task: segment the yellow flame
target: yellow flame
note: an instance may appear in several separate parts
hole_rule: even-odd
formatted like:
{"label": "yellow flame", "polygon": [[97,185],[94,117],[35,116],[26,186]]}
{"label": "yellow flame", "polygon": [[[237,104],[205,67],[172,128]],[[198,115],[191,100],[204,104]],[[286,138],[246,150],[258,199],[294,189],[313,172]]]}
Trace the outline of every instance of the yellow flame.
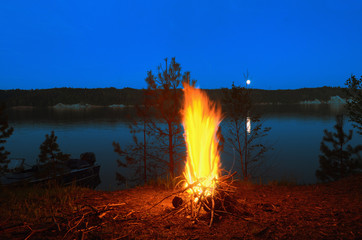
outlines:
{"label": "yellow flame", "polygon": [[186,165],[184,173],[187,182],[185,186],[194,185],[188,192],[191,193],[211,195],[216,186],[216,180],[218,179],[220,160],[218,149],[219,141],[217,135],[218,128],[222,118],[221,109],[209,99],[205,92],[184,83],[184,101],[183,116],[184,136],[186,141],[187,153]]}

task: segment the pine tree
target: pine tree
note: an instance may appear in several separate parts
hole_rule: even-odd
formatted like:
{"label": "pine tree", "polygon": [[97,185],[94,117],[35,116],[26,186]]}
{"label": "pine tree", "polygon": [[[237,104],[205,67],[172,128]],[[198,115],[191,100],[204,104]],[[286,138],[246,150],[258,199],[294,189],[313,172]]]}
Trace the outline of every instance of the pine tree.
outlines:
{"label": "pine tree", "polygon": [[[149,126],[151,117],[150,106],[144,97],[142,105],[136,105],[136,119],[133,119],[129,125],[130,132],[132,136],[133,143],[130,144],[124,147],[117,142],[113,142],[114,151],[122,158],[117,160],[118,167],[126,168],[134,172],[134,176],[126,176],[118,172],[116,174],[116,179],[119,185],[126,183],[128,180],[132,182],[142,182],[146,183],[151,178],[156,177],[158,166],[157,162],[162,161],[159,158],[155,140],[153,137]],[[127,171],[128,175],[131,171]]]}
{"label": "pine tree", "polygon": [[135,174],[131,177],[117,172],[115,177],[120,185],[127,181],[136,182],[140,182],[143,180],[145,184],[150,179],[155,178],[168,172],[169,176],[173,177],[176,169],[181,159],[184,159],[184,154],[182,150],[183,145],[183,141],[180,110],[182,98],[181,83],[186,82],[191,85],[195,85],[195,80],[190,81],[190,73],[186,72],[182,75],[180,65],[173,57],[169,65],[166,57],[165,62],[165,68],[160,65],[156,76],[150,71],[147,72],[147,76],[145,80],[148,86],[147,90],[143,90],[143,99],[140,105],[136,107],[137,112],[136,117],[129,126],[132,136],[133,142],[127,146],[121,147],[118,142],[113,142],[114,151],[122,158],[117,160],[118,166],[129,169],[128,174],[132,171]]}
{"label": "pine tree", "polygon": [[7,156],[11,153],[10,152],[6,151],[4,145],[9,137],[12,135],[14,129],[8,125],[8,120],[6,115],[5,114],[5,105],[1,105],[0,108],[0,174],[2,174],[8,171],[8,164],[10,161]]}
{"label": "pine tree", "polygon": [[264,128],[259,116],[253,110],[253,106],[251,98],[251,90],[244,87],[236,86],[233,82],[231,90],[224,90],[224,101],[227,118],[225,121],[228,134],[225,141],[235,150],[240,161],[243,178],[245,180],[249,179],[252,171],[256,171],[265,153],[271,148],[262,143],[262,138],[268,134],[271,129],[270,127],[265,127]]}
{"label": "pine tree", "polygon": [[62,168],[58,166],[60,165],[57,163],[63,163],[68,160],[69,160],[70,156],[70,154],[66,154],[62,153],[57,142],[57,135],[56,137],[53,130],[50,135],[46,134],[44,142],[41,144],[40,148],[39,161],[42,163],[49,175],[51,174],[55,175],[61,171],[62,171]]}
{"label": "pine tree", "polygon": [[180,64],[175,61],[173,57],[168,65],[167,57],[165,60],[165,68],[163,68],[161,64],[158,68],[158,72],[157,76],[153,75],[152,71],[149,71],[145,80],[148,86],[147,92],[149,104],[153,106],[157,119],[152,118],[149,125],[153,135],[159,140],[159,150],[169,156],[167,161],[169,175],[173,178],[175,175],[175,171],[178,165],[184,157],[180,150],[184,147],[184,139],[182,133],[181,116],[180,112],[182,101],[182,93],[180,89],[182,82],[187,82],[192,85],[194,85],[196,81],[194,80],[190,81],[190,73],[186,72],[182,75]]}
{"label": "pine tree", "polygon": [[347,90],[347,94],[349,98],[347,102],[347,108],[349,115],[350,119],[353,123],[353,126],[357,129],[357,133],[362,134],[362,75],[359,80],[354,76],[356,75],[351,75],[351,77],[347,80],[345,84],[349,87],[345,90]]}
{"label": "pine tree", "polygon": [[[337,115],[336,118],[336,124],[334,128],[337,132],[331,132],[325,129],[323,139],[321,143],[320,149],[322,153],[319,157],[320,168],[316,172],[316,177],[322,181],[332,181],[346,176],[354,172],[358,169],[361,169],[361,158],[358,153],[362,150],[362,145],[359,145],[353,148],[353,147],[347,143],[352,139],[353,131],[351,130],[346,134],[343,129],[344,121],[343,115]],[[331,149],[328,145],[332,145]]]}

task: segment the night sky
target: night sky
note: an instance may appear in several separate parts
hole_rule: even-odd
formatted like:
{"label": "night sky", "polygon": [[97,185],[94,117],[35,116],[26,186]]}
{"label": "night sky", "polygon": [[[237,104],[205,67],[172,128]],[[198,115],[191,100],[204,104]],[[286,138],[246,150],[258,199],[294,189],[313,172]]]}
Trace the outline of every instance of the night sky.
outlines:
{"label": "night sky", "polygon": [[89,0],[67,1],[62,0],[52,1],[47,0],[39,1],[1,0],[0,5],[0,89],[34,89],[60,87],[95,88],[101,87],[132,88],[146,88],[145,78],[148,70],[156,71],[158,66],[165,57],[176,57],[176,61],[180,63],[183,71],[191,71],[191,77],[197,80],[197,86],[208,89],[212,88],[231,87],[232,81],[241,85],[245,84],[243,74],[248,70],[251,75],[251,87],[261,89],[292,89],[308,87],[343,86],[345,81],[351,74],[362,75],[362,0],[336,0],[266,1],[255,0],[241,1],[127,1],[118,0],[110,1],[93,1]]}

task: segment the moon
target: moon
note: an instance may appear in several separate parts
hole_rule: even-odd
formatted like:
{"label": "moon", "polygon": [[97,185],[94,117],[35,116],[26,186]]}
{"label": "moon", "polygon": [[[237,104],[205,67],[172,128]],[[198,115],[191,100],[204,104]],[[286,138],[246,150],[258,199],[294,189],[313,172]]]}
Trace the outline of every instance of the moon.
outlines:
{"label": "moon", "polygon": [[246,84],[248,85],[252,82],[249,80],[250,79],[246,80]]}

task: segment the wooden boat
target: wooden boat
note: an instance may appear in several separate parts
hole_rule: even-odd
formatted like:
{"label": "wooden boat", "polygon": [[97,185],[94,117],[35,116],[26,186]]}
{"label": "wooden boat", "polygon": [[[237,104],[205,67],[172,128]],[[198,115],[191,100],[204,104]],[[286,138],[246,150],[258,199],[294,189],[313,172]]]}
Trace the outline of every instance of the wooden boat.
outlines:
{"label": "wooden boat", "polygon": [[[100,183],[99,173],[100,169],[100,165],[96,164],[95,154],[91,152],[87,152],[81,154],[79,159],[70,159],[64,162],[53,162],[41,165],[35,165],[28,169],[24,169],[23,167],[19,166],[10,172],[0,177],[0,181],[1,185],[6,186],[37,185],[45,185],[51,181],[56,181],[57,184],[64,186],[74,184],[87,187],[94,188]],[[21,165],[25,165],[23,160]]]}

